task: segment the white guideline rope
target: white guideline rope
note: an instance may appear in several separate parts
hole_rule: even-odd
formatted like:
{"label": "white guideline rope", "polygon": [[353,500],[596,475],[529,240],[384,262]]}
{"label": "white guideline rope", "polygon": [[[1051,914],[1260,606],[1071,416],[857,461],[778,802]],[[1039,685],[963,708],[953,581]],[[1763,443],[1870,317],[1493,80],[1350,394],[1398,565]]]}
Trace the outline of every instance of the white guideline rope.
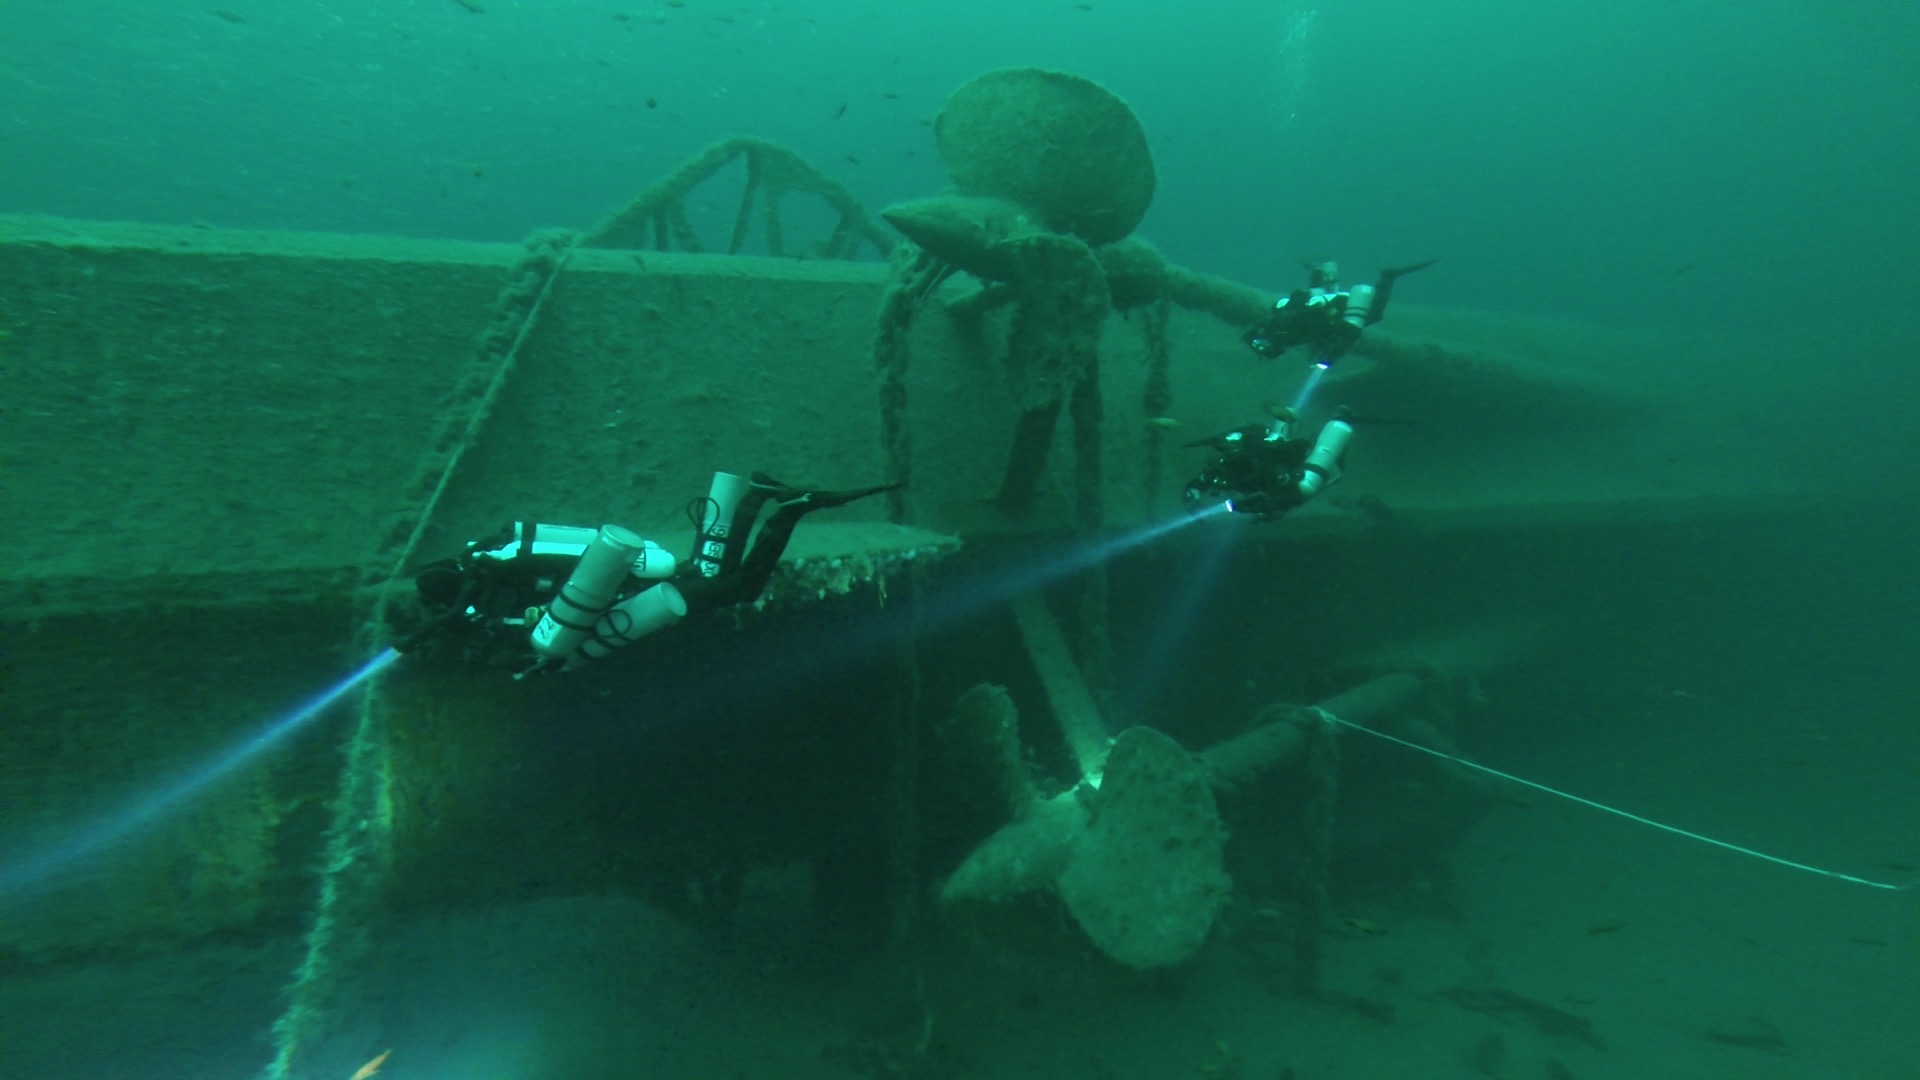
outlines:
{"label": "white guideline rope", "polygon": [[1343,719],[1324,709],[1313,707],[1312,711],[1329,723],[1356,731],[1520,785],[1667,832],[1771,863],[1833,879],[1884,890],[1908,891],[1920,886],[1920,881],[1899,885],[1875,881],[1782,858],[1666,824],[1532,781]]}

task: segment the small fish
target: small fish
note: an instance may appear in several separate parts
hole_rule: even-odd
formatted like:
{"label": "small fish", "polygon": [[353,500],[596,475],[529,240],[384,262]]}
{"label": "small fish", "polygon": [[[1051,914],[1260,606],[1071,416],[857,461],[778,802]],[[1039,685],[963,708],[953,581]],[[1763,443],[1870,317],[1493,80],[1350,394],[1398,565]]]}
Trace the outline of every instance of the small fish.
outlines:
{"label": "small fish", "polygon": [[1587,934],[1591,936],[1599,936],[1618,932],[1624,929],[1626,925],[1622,920],[1610,918],[1601,918],[1593,921],[1587,928]]}
{"label": "small fish", "polygon": [[235,24],[246,24],[250,20],[235,12],[224,9],[212,9],[209,13],[224,21]]}
{"label": "small fish", "polygon": [[843,102],[838,105],[833,114],[833,118],[836,120],[844,116],[848,109],[848,103]]}
{"label": "small fish", "polygon": [[1524,1021],[1542,1034],[1565,1041],[1582,1043],[1604,1051],[1605,1046],[1595,1032],[1590,1020],[1584,1017],[1510,991],[1494,987],[1456,986],[1439,991],[1440,996],[1461,1007],[1508,1022]]}
{"label": "small fish", "polygon": [[1508,1046],[1503,1035],[1496,1033],[1490,1033],[1477,1042],[1467,1054],[1467,1062],[1479,1073],[1499,1080],[1507,1074],[1506,1066],[1510,1057]]}
{"label": "small fish", "polygon": [[1179,422],[1176,418],[1161,416],[1144,418],[1144,422],[1147,426],[1155,429],[1171,431],[1180,427]]}
{"label": "small fish", "polygon": [[649,109],[654,109],[658,107],[657,99],[650,97],[644,100],[645,107]]}
{"label": "small fish", "polygon": [[391,1047],[362,1066],[351,1076],[348,1080],[368,1080],[377,1074],[392,1052]]}
{"label": "small fish", "polygon": [[480,14],[485,13],[485,8],[476,0],[454,0],[455,3],[466,10],[471,13]]}
{"label": "small fish", "polygon": [[857,166],[860,164],[859,159],[852,154],[843,154],[846,161],[850,164]]}
{"label": "small fish", "polygon": [[1364,934],[1375,936],[1387,935],[1388,931],[1384,926],[1372,920],[1361,917],[1341,915],[1339,919],[1348,926]]}
{"label": "small fish", "polygon": [[1748,1017],[1726,1029],[1698,1028],[1682,1028],[1690,1033],[1722,1045],[1754,1050],[1785,1057],[1793,1057],[1783,1032],[1764,1017]]}

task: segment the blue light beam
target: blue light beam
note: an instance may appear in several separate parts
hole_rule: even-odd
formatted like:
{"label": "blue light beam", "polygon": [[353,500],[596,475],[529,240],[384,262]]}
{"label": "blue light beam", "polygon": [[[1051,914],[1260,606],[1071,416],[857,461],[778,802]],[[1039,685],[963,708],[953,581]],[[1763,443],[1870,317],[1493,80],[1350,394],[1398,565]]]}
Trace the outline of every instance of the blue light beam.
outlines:
{"label": "blue light beam", "polygon": [[976,591],[967,602],[948,613],[952,615],[967,614],[1049,585],[1108,562],[1123,554],[1146,545],[1174,531],[1231,512],[1231,504],[1221,502],[1159,522],[1122,532],[1075,548],[1061,555],[1010,568],[989,588]]}
{"label": "blue light beam", "polygon": [[1297,415],[1304,413],[1318,387],[1330,368],[1330,362],[1320,362],[1312,365],[1292,405],[1293,412]]}
{"label": "blue light beam", "polygon": [[758,642],[752,662],[734,665],[725,679],[706,683],[698,695],[663,695],[651,705],[658,717],[677,716],[684,720],[719,715],[749,716],[771,696],[784,692],[782,687],[896,649],[905,634],[938,635],[992,607],[1076,575],[1183,528],[1231,513],[1223,502],[1192,513],[1090,539],[1067,550],[982,569],[920,594],[912,618],[899,607],[866,613],[866,617],[847,621],[830,634],[795,634]]}
{"label": "blue light beam", "polygon": [[38,843],[39,851],[14,853],[0,863],[0,897],[39,885],[62,868],[112,845],[188,800],[223,776],[253,760],[320,715],[399,658],[395,649],[387,648],[338,683],[269,724],[255,734],[166,785],[87,826]]}
{"label": "blue light beam", "polygon": [[1133,702],[1151,702],[1162,688],[1184,643],[1199,624],[1202,609],[1213,593],[1222,572],[1229,561],[1229,552],[1244,534],[1241,528],[1216,528],[1210,537],[1197,541],[1198,554],[1169,576],[1171,602],[1154,618],[1159,630],[1147,640],[1146,655],[1131,663],[1123,679],[1124,692],[1118,697]]}

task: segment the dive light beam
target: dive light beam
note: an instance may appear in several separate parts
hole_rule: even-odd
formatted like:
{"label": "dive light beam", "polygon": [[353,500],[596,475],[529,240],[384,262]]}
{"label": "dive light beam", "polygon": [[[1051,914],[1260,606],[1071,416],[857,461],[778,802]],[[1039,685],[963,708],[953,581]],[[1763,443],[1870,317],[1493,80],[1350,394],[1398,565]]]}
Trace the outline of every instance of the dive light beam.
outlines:
{"label": "dive light beam", "polygon": [[1292,404],[1292,408],[1295,414],[1303,413],[1306,409],[1324,377],[1330,368],[1330,363],[1314,363],[1310,369]]}
{"label": "dive light beam", "polygon": [[938,631],[994,606],[1084,572],[1181,529],[1232,512],[1228,504],[1220,503],[1192,512],[1088,542],[1054,555],[1019,561],[981,574],[976,579],[924,601],[924,629]]}
{"label": "dive light beam", "polygon": [[809,679],[895,649],[903,636],[923,633],[935,636],[993,607],[1074,576],[1183,528],[1231,513],[1226,504],[1215,504],[1199,511],[1090,540],[1060,552],[1013,560],[1008,564],[978,570],[919,594],[917,615],[908,616],[903,608],[889,607],[841,625],[831,634],[802,634],[764,643],[751,661],[740,664],[725,681],[704,685],[699,695],[678,695],[679,706],[664,698],[656,707],[659,718],[676,717],[675,722],[716,715],[748,714],[769,695],[783,692],[782,685]]}
{"label": "dive light beam", "polygon": [[1171,601],[1153,620],[1159,630],[1149,641],[1145,655],[1132,662],[1122,677],[1123,700],[1151,701],[1165,682],[1182,645],[1199,623],[1201,610],[1214,591],[1221,573],[1229,561],[1228,554],[1245,532],[1239,527],[1213,529],[1213,535],[1196,541],[1197,554],[1181,568],[1179,577],[1185,580],[1172,582]]}
{"label": "dive light beam", "polygon": [[993,575],[980,587],[964,593],[959,601],[939,607],[936,616],[961,617],[1099,566],[1175,531],[1232,511],[1230,504],[1223,502],[1084,544],[1056,556],[1013,566]]}
{"label": "dive light beam", "polygon": [[82,829],[37,843],[38,851],[10,856],[0,864],[0,896],[36,886],[60,869],[117,842],[189,799],[223,776],[254,759],[321,714],[398,659],[399,653],[389,647],[344,679],[173,782]]}

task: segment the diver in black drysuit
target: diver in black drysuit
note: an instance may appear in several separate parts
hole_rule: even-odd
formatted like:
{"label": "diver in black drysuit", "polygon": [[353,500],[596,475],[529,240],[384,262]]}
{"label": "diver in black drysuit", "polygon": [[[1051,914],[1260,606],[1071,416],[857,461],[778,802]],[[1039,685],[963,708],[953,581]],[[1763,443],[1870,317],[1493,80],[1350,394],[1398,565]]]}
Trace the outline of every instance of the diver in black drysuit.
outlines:
{"label": "diver in black drysuit", "polygon": [[1311,363],[1328,368],[1357,344],[1365,327],[1379,322],[1384,317],[1396,279],[1433,265],[1437,259],[1382,271],[1375,285],[1341,289],[1337,264],[1331,261],[1308,262],[1308,286],[1279,299],[1266,320],[1243,333],[1245,343],[1262,357],[1274,358],[1295,347],[1307,347]]}

